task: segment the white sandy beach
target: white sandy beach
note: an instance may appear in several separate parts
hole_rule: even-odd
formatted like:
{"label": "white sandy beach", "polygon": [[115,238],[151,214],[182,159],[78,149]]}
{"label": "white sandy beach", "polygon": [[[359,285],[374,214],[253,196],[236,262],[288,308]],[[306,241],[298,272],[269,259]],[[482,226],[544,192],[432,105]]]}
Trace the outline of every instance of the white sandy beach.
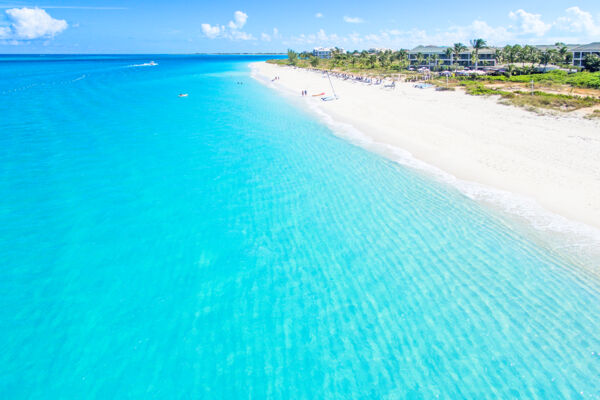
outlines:
{"label": "white sandy beach", "polygon": [[[350,124],[376,142],[394,146],[408,151],[417,159],[434,166],[462,180],[474,182],[533,199],[546,210],[596,228],[600,228],[600,122],[573,116],[541,116],[525,110],[499,104],[496,99],[465,95],[462,91],[438,92],[432,89],[418,89],[407,83],[397,84],[396,89],[386,89],[379,85],[370,85],[331,77],[339,100],[326,102],[310,95],[323,92],[331,94],[329,82],[321,73],[263,63],[253,63],[252,68],[254,78],[299,98],[302,89],[308,90],[309,96],[302,99],[338,122]],[[279,80],[271,82],[273,76],[280,76]]]}

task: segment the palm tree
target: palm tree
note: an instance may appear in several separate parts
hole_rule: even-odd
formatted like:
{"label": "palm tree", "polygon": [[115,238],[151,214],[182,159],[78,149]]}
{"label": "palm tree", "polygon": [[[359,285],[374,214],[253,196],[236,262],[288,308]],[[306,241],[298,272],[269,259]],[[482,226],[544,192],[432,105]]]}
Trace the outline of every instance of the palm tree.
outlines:
{"label": "palm tree", "polygon": [[472,47],[473,47],[475,54],[476,59],[475,62],[475,69],[479,68],[478,67],[478,60],[479,51],[487,47],[487,43],[484,39],[478,38],[479,39],[474,39],[470,41]]}
{"label": "palm tree", "polygon": [[538,57],[539,50],[533,46],[527,45],[522,48],[523,59],[522,57],[523,66],[526,61],[529,62],[534,63],[537,61]]}
{"label": "palm tree", "polygon": [[291,49],[288,49],[287,54],[288,58],[288,62],[292,65],[295,65],[298,56],[296,52]]}
{"label": "palm tree", "polygon": [[393,53],[392,57],[393,59],[398,61],[399,62],[399,66],[402,67],[406,65],[406,60],[408,60],[408,54],[407,50],[403,49],[401,49]]}
{"label": "palm tree", "polygon": [[541,53],[539,60],[540,65],[544,64],[544,73],[545,71],[548,63],[552,62],[553,59],[555,55],[556,50],[552,49],[548,49]]}
{"label": "palm tree", "polygon": [[439,62],[440,60],[438,55],[437,54],[433,54],[430,60],[436,68],[439,66]]}
{"label": "palm tree", "polygon": [[368,52],[366,50],[362,50],[364,51],[361,51],[360,56],[361,63],[364,65],[366,65],[368,56]]}
{"label": "palm tree", "polygon": [[567,59],[568,49],[566,45],[563,43],[559,42],[555,44],[558,48],[558,54],[560,58],[560,62],[563,63],[568,63]]}
{"label": "palm tree", "polygon": [[401,49],[394,53],[393,58],[399,61],[399,65],[401,68],[405,68],[410,64],[409,62],[408,51],[404,49]]}
{"label": "palm tree", "polygon": [[459,42],[460,43],[454,43],[453,48],[454,57],[454,61],[457,65],[459,60],[460,56],[460,54],[468,48],[463,44]]}
{"label": "palm tree", "polygon": [[445,51],[444,53],[445,57],[448,60],[449,64],[447,65],[451,65],[452,63],[452,55],[453,51],[452,48],[448,47]]}
{"label": "palm tree", "polygon": [[512,63],[516,62],[518,55],[519,57],[520,51],[520,46],[518,45],[510,46],[512,45],[507,45],[503,48],[502,53],[503,51],[503,57],[505,62]]}
{"label": "palm tree", "polygon": [[390,56],[388,52],[387,51],[380,54],[378,58],[381,65],[384,68],[388,65],[390,60]]}
{"label": "palm tree", "polygon": [[478,54],[477,51],[473,50],[471,53],[471,65],[475,64],[475,69],[477,69]]}
{"label": "palm tree", "polygon": [[424,64],[424,56],[423,54],[419,52],[417,55],[416,60],[417,58],[417,65],[420,66],[423,64]]}
{"label": "palm tree", "polygon": [[513,64],[509,64],[507,68],[507,72],[509,76],[509,77],[513,75],[514,75],[515,67]]}
{"label": "palm tree", "polygon": [[315,68],[319,65],[320,61],[318,57],[314,57],[314,56],[310,58],[310,62],[311,66]]}
{"label": "palm tree", "polygon": [[377,56],[375,54],[371,54],[368,58],[369,63],[372,69],[373,68],[374,68],[377,61]]}
{"label": "palm tree", "polygon": [[504,54],[503,50],[499,49],[496,49],[494,55],[494,59],[495,59],[497,64],[501,64],[504,60]]}

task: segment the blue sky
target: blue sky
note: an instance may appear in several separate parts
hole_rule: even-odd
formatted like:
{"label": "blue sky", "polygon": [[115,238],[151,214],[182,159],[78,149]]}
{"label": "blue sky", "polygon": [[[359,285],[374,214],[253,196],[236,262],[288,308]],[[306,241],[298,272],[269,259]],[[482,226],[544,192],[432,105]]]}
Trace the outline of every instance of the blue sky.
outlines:
{"label": "blue sky", "polygon": [[299,50],[336,45],[349,50],[376,47],[411,48],[420,44],[444,45],[481,36],[494,46],[509,43],[552,43],[559,41],[570,43],[585,43],[600,40],[600,0],[571,2],[548,0],[507,1],[501,2],[473,1],[455,2],[450,1],[406,2],[395,0],[379,0],[355,2],[331,0],[326,2],[309,0],[246,1],[120,0],[50,0],[37,2],[0,0],[0,53],[162,53],[284,51],[288,48]]}

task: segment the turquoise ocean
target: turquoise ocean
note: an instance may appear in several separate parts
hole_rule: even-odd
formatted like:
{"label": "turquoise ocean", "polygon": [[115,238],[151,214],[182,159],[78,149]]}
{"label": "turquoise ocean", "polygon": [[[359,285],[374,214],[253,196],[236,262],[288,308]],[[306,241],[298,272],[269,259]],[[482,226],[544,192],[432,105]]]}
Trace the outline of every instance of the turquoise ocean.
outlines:
{"label": "turquoise ocean", "polygon": [[600,281],[497,212],[432,177],[349,143],[303,108],[251,78],[249,63],[267,58],[252,56],[0,56],[0,399],[99,399],[122,398],[196,399],[580,399],[600,399]]}

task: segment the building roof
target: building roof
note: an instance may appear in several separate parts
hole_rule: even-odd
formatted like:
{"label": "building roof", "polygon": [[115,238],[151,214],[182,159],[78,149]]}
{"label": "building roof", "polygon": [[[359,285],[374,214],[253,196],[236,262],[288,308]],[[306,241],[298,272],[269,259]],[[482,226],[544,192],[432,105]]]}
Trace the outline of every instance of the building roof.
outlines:
{"label": "building roof", "polygon": [[420,45],[409,51],[409,53],[444,53],[448,47],[449,46],[438,46],[428,45],[426,46]]}
{"label": "building roof", "polygon": [[599,51],[600,53],[600,42],[595,42],[588,44],[579,46],[572,49],[570,50],[579,52],[584,51]]}
{"label": "building roof", "polygon": [[[542,51],[553,49],[557,50],[562,46],[557,46],[556,44],[552,44],[550,45],[536,45],[532,46],[539,50]],[[581,46],[578,44],[565,44],[567,50],[571,51],[575,48]]]}

